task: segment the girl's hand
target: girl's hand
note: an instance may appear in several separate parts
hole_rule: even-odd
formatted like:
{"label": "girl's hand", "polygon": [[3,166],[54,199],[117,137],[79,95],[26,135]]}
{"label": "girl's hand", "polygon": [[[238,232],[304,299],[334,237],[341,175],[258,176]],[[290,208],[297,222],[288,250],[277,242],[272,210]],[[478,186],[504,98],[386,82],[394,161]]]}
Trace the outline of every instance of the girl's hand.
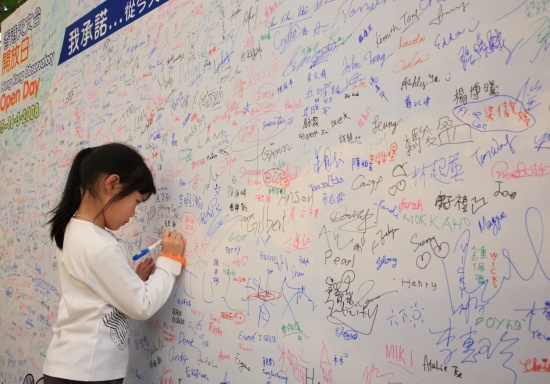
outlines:
{"label": "girl's hand", "polygon": [[144,282],[147,281],[152,272],[155,265],[154,260],[150,257],[148,257],[143,260],[139,262],[136,268],[136,273]]}
{"label": "girl's hand", "polygon": [[182,256],[184,249],[184,243],[182,235],[176,232],[172,232],[165,228],[162,235],[162,251],[168,253],[178,256]]}

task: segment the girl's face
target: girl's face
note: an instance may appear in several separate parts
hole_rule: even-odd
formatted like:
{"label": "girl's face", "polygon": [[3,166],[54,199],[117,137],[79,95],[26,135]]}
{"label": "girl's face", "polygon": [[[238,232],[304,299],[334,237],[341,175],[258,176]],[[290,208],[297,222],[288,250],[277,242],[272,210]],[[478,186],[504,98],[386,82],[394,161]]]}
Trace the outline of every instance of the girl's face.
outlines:
{"label": "girl's face", "polygon": [[134,216],[137,205],[145,200],[149,196],[135,191],[127,196],[110,204],[104,212],[105,227],[114,232],[124,225],[129,222],[130,218]]}

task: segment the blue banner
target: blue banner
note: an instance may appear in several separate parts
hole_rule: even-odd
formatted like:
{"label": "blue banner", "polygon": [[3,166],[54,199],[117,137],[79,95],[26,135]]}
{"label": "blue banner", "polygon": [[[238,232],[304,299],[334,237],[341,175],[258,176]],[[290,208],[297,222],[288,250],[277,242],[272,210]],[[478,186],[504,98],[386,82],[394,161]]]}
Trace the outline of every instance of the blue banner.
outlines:
{"label": "blue banner", "polygon": [[106,0],[106,1],[78,20],[66,28],[61,52],[58,65],[61,64],[82,52],[124,27],[135,21],[168,1],[169,0],[129,0],[125,1],[115,0]]}

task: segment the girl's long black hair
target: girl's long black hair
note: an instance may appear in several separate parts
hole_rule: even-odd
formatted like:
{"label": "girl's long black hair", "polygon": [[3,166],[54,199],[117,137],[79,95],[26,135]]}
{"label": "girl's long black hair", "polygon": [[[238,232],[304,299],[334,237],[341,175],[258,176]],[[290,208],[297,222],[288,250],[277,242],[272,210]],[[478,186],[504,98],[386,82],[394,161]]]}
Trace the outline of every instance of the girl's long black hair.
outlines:
{"label": "girl's long black hair", "polygon": [[55,208],[49,213],[54,215],[47,223],[51,225],[50,236],[55,242],[58,248],[62,249],[65,231],[67,225],[80,206],[84,192],[88,191],[92,196],[96,196],[96,188],[101,177],[115,174],[119,176],[123,189],[107,205],[104,209],[112,202],[123,198],[136,191],[149,197],[156,192],[152,173],[141,156],[133,147],[120,143],[109,143],[98,147],[81,149],[76,156],[71,166],[61,200]]}

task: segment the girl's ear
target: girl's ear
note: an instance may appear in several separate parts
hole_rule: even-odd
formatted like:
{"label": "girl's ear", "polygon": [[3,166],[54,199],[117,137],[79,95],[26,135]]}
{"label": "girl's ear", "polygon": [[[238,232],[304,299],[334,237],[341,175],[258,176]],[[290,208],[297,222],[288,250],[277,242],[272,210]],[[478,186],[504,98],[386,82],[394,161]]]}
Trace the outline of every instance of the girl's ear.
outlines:
{"label": "girl's ear", "polygon": [[104,183],[107,193],[112,194],[116,191],[115,190],[120,183],[120,179],[119,175],[115,174],[112,174],[105,179]]}

